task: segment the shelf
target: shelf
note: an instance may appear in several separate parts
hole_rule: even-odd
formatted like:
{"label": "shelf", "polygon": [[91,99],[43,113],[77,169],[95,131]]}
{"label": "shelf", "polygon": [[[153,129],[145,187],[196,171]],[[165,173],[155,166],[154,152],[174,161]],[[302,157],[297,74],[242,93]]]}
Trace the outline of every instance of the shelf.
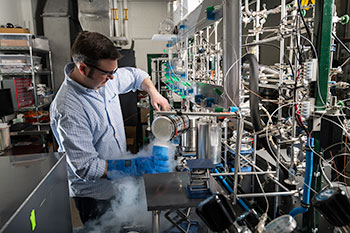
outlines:
{"label": "shelf", "polygon": [[38,130],[38,129],[25,130],[14,132],[10,132],[10,136],[15,136],[32,135],[39,135],[46,134],[46,135],[50,134],[50,126],[46,125],[42,126],[39,127],[42,129]]}
{"label": "shelf", "polygon": [[[30,47],[14,47],[0,46],[0,51],[17,51],[15,52],[22,51],[29,51],[30,49]],[[45,50],[37,48],[32,48],[33,52],[38,53],[47,53],[51,51],[49,50]]]}
{"label": "shelf", "polygon": [[152,41],[176,41],[178,37],[177,35],[173,34],[154,34],[152,37]]}
{"label": "shelf", "polygon": [[[7,76],[19,76],[28,75],[32,75],[32,73],[30,72],[9,72],[1,73],[0,71],[0,75]],[[40,71],[34,72],[35,74],[42,75],[50,75],[51,73],[51,71],[43,70],[45,71]]]}
{"label": "shelf", "polygon": [[43,75],[47,75],[51,74],[51,71],[45,70],[41,71],[35,72],[35,74]]}
{"label": "shelf", "polygon": [[40,123],[34,122],[36,123],[32,123],[32,125],[37,126],[37,125],[44,126],[50,126],[50,123],[49,122],[45,123],[38,122]]}
{"label": "shelf", "polygon": [[38,107],[32,106],[24,107],[17,110],[18,111],[22,111],[20,112],[25,111],[29,111],[36,110],[37,107],[38,109],[41,108],[48,106],[52,103],[50,102],[51,103],[47,103],[36,106]]}

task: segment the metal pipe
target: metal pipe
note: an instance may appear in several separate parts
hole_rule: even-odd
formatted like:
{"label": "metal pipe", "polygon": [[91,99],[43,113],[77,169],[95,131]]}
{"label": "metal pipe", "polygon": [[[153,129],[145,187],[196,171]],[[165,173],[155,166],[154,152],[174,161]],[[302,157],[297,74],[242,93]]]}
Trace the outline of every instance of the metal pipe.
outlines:
{"label": "metal pipe", "polygon": [[[36,118],[37,122],[39,123],[39,114],[38,115],[39,110],[38,105],[39,105],[37,91],[36,75],[35,73],[33,57],[33,49],[31,39],[32,41],[32,35],[27,35],[27,41],[29,41],[30,62],[31,66],[31,80],[33,87],[34,102],[35,106]],[[39,125],[38,123],[37,129],[38,127],[38,131],[40,131],[40,123]]]}
{"label": "metal pipe", "polygon": [[248,16],[251,16],[253,14],[249,9],[249,1],[247,0],[245,0],[245,11]]}
{"label": "metal pipe", "polygon": [[[224,127],[224,140],[226,144],[227,142],[227,138],[228,130],[227,121],[229,120],[225,119],[224,120],[222,124],[223,129]],[[227,161],[227,147],[225,147],[224,150],[224,168],[225,172],[228,172]]]}
{"label": "metal pipe", "polygon": [[[248,159],[246,159],[246,158],[242,156],[241,158],[243,159],[252,166],[258,170],[258,171],[263,172],[263,170],[257,166]],[[276,181],[276,177],[272,176],[271,175],[272,180],[276,183],[280,185],[280,187],[287,191],[291,191],[283,185],[277,180]],[[223,144],[229,148],[230,150],[234,151],[232,147],[226,143],[223,142]]]}
{"label": "metal pipe", "polygon": [[[256,175],[254,174],[258,175],[269,174],[274,174],[277,172],[273,171],[265,171],[261,172],[238,172],[238,175]],[[228,176],[236,174],[232,172],[225,172],[223,173],[212,173],[209,175],[216,176]]]}
{"label": "metal pipe", "polygon": [[[276,37],[272,37],[264,39],[263,39],[257,42],[254,42],[242,45],[244,47],[251,46],[255,46],[259,44],[262,44],[274,41],[279,41],[283,38],[280,36],[274,36]],[[284,38],[285,39],[291,37],[291,35],[290,34],[284,35],[283,39]]]}
{"label": "metal pipe", "polygon": [[53,74],[53,70],[52,57],[52,53],[50,49],[48,54],[49,56],[50,73],[50,80],[52,89],[55,90],[55,86]]}
{"label": "metal pipe", "polygon": [[[255,26],[257,29],[260,25],[260,17],[258,16],[256,16],[255,21]],[[259,63],[259,51],[260,49],[258,44],[255,49],[255,54],[258,61]],[[260,0],[256,0],[256,11],[259,12],[260,10]],[[258,42],[259,42],[259,33],[256,33],[256,36],[255,41]]]}
{"label": "metal pipe", "polygon": [[[283,82],[284,74],[283,63],[284,65],[284,57],[285,55],[284,50],[285,46],[285,42],[283,37],[281,37],[280,42],[280,58],[279,56],[280,69],[279,86],[281,86]],[[286,0],[281,0],[281,26],[280,31],[281,29],[281,34],[284,35],[285,25],[284,27],[286,12],[285,4],[286,6]],[[280,176],[279,172],[280,172],[279,164],[281,153],[280,148],[279,139],[277,139],[277,143],[276,168],[276,178],[278,181]],[[274,213],[273,217],[276,218],[277,216],[277,211],[279,200],[278,196],[276,196],[274,200],[274,210],[273,208]],[[278,109],[278,122],[281,122],[282,118],[282,109]],[[276,183],[275,186],[275,191],[277,192],[279,191],[279,187]],[[279,98],[279,104],[283,104],[281,98]],[[280,95],[281,96],[281,92]]]}
{"label": "metal pipe", "polygon": [[113,0],[109,0],[109,13],[108,13],[110,21],[109,22],[109,36],[111,37],[115,36],[112,34],[114,34],[114,30],[113,26],[114,16],[113,18],[114,11]]}
{"label": "metal pipe", "polygon": [[223,6],[223,59],[223,69],[224,77],[227,77],[224,83],[227,91],[226,96],[225,94],[227,100],[233,100],[231,101],[227,101],[229,107],[233,105],[239,106],[240,101],[241,77],[241,68],[233,69],[228,73],[231,66],[237,61],[236,67],[241,67],[241,61],[240,63],[241,53],[241,37],[236,35],[241,35],[241,1],[224,1]]}
{"label": "metal pipe", "polygon": [[206,75],[207,73],[208,77],[207,81],[210,83],[212,81],[211,78],[211,72],[209,68],[210,66],[210,53],[209,40],[210,42],[209,37],[209,28],[211,27],[207,27],[206,30],[206,40],[207,44],[206,49],[206,72],[207,70]]}
{"label": "metal pipe", "polygon": [[214,33],[214,37],[215,49],[216,50],[215,55],[215,77],[216,83],[218,83],[220,85],[219,83],[220,67],[219,53],[216,51],[219,51],[219,47],[218,32],[218,26],[219,22],[217,20],[215,23]]}
{"label": "metal pipe", "polygon": [[168,14],[167,15],[169,16],[169,20],[170,18],[173,22],[174,18],[173,16],[174,14],[174,1],[168,1],[168,6],[167,4],[168,9],[166,10],[168,10]]}
{"label": "metal pipe", "polygon": [[119,11],[118,6],[118,0],[114,0],[114,14],[115,14],[113,19],[114,21],[114,26],[115,34],[114,36],[118,38],[119,36],[120,38],[120,28],[118,24],[119,20],[120,22],[120,17],[118,19],[118,14],[120,15],[118,11]]}
{"label": "metal pipe", "polygon": [[233,199],[233,203],[236,204],[237,198],[238,177],[238,172],[240,172],[240,155],[241,145],[243,126],[243,119],[240,118],[242,117],[239,117],[237,123],[237,134],[236,138],[235,161],[234,169],[235,167],[234,176]]}
{"label": "metal pipe", "polygon": [[155,210],[153,211],[152,212],[152,232],[159,233],[160,233],[160,212],[159,210]]}
{"label": "metal pipe", "polygon": [[[219,117],[224,116],[231,117],[236,116],[236,113],[229,113],[211,112],[181,112],[182,115],[202,116],[215,116]],[[157,111],[154,113],[161,115],[176,115],[179,113],[175,111]]]}
{"label": "metal pipe", "polygon": [[280,192],[275,192],[261,193],[257,193],[241,194],[237,194],[237,197],[240,198],[258,197],[262,197],[281,196],[288,196],[293,195],[299,192],[297,191],[299,190],[292,190],[294,191]]}
{"label": "metal pipe", "polygon": [[127,0],[123,0],[123,8],[124,16],[123,20],[124,30],[124,35],[127,40],[128,38],[128,18],[127,14],[128,10],[127,5]]}
{"label": "metal pipe", "polygon": [[[257,140],[257,136],[258,135],[254,134],[253,139],[253,162],[256,166],[256,156]],[[255,179],[252,179],[252,184],[251,189],[252,187],[252,193],[255,189]],[[254,170],[253,168],[254,172],[256,172],[255,169]]]}

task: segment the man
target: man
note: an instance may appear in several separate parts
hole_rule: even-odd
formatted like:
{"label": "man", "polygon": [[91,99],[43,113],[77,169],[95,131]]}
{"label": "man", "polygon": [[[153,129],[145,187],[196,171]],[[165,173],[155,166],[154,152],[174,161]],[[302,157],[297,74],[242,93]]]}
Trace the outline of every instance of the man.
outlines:
{"label": "man", "polygon": [[83,31],[77,37],[72,47],[71,52],[73,62],[66,65],[64,69],[65,79],[50,107],[51,127],[59,145],[59,151],[65,151],[67,155],[68,171],[70,194],[74,199],[83,223],[100,216],[109,208],[110,199],[115,195],[111,179],[117,179],[128,175],[137,176],[146,173],[166,172],[169,168],[165,157],[154,156],[129,160],[121,160],[122,156],[126,154],[126,143],[123,120],[118,95],[137,89],[147,91],[151,98],[151,104],[157,110],[169,110],[168,101],[158,93],[147,73],[135,68],[118,68],[118,60],[121,56],[114,44],[106,37],[99,33]]}

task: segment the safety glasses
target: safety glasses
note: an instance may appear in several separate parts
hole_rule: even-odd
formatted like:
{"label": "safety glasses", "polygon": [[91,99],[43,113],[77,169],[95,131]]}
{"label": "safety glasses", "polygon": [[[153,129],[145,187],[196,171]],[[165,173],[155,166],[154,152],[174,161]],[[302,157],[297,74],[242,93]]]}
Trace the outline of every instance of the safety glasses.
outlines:
{"label": "safety glasses", "polygon": [[94,68],[100,71],[103,75],[107,75],[111,76],[115,74],[117,72],[118,68],[117,66],[113,71],[107,71],[100,68],[91,64],[85,63],[87,66]]}

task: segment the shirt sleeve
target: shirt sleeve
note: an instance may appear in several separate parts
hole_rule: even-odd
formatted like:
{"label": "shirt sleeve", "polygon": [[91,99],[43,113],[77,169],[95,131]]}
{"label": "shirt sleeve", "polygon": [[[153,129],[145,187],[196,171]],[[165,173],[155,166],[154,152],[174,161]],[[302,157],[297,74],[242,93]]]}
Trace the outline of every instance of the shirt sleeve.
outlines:
{"label": "shirt sleeve", "polygon": [[145,78],[149,77],[148,73],[142,70],[136,68],[128,67],[122,67],[124,68],[119,68],[113,80],[115,87],[118,91],[119,94],[127,93],[128,92],[132,90],[132,91],[141,90],[141,85]]}
{"label": "shirt sleeve", "polygon": [[59,113],[55,112],[52,120],[51,118],[51,127],[61,149],[61,151],[65,151],[67,155],[67,162],[75,174],[82,179],[91,180],[100,179],[104,173],[106,164],[106,161],[98,157],[98,153],[94,147],[92,131],[87,117],[77,111],[75,112],[67,111],[63,113]]}

